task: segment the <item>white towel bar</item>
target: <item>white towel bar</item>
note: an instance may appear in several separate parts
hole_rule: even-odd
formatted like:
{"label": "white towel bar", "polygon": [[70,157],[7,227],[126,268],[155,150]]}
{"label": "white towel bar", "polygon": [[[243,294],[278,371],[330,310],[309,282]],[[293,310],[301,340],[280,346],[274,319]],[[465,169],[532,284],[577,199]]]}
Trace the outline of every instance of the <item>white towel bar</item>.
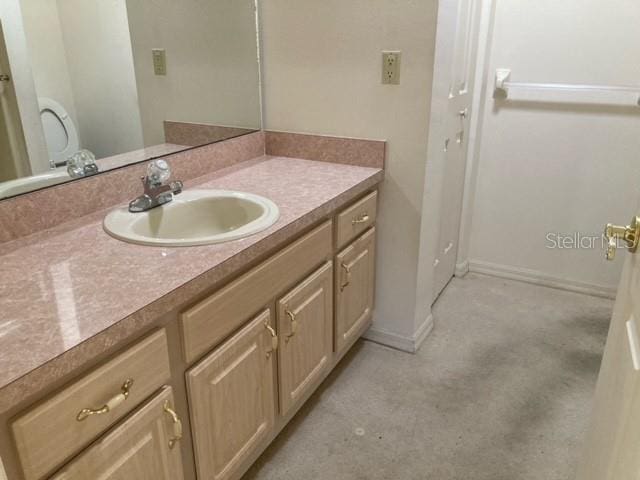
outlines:
{"label": "white towel bar", "polygon": [[[640,106],[640,87],[634,86],[617,86],[553,83],[512,82],[510,69],[497,69],[495,77],[495,92],[501,92],[507,99],[518,100],[563,101],[574,103],[589,103],[623,105],[633,105]],[[574,94],[569,97],[565,95],[567,93]],[[601,95],[603,93],[608,95]]]}

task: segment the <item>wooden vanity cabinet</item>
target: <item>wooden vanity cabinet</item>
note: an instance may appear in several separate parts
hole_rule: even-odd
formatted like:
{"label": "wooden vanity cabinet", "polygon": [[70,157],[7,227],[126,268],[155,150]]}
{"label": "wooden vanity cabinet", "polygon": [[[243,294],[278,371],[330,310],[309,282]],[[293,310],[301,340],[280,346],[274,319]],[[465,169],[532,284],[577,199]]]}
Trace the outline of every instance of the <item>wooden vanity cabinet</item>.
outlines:
{"label": "wooden vanity cabinet", "polygon": [[355,342],[371,319],[373,307],[375,283],[375,228],[371,228],[336,256],[335,292],[336,302],[335,335],[335,351],[340,354],[347,349]]}
{"label": "wooden vanity cabinet", "polygon": [[[377,195],[375,191],[366,194],[245,273],[180,312],[170,312],[158,323],[164,326],[47,398],[25,409],[11,423],[17,455],[11,459],[10,474],[25,480],[91,480],[194,480],[237,480],[275,437],[369,325],[373,309],[375,270],[375,223]],[[185,442],[176,442],[182,426],[172,408],[174,397],[181,409],[189,409],[190,425],[185,425]],[[85,406],[95,410],[87,418],[78,418]]]}
{"label": "wooden vanity cabinet", "polygon": [[215,350],[186,374],[190,403],[191,422],[196,461],[196,468],[199,480],[222,480],[232,478],[247,459],[270,435],[274,424],[275,408],[274,380],[275,356],[272,331],[270,310],[265,310],[239,332]]}
{"label": "wooden vanity cabinet", "polygon": [[314,389],[331,364],[332,357],[333,313],[332,262],[329,261],[285,296],[278,303],[278,333],[280,337],[280,346],[278,350],[279,368],[278,376],[280,407],[280,413],[284,416],[303,399],[310,389]]}
{"label": "wooden vanity cabinet", "polygon": [[325,261],[332,257],[332,240],[333,230],[331,221],[326,221],[290,244],[256,267],[180,314],[180,325],[184,344],[183,349],[186,362],[191,363],[209,351],[249,320],[258,311],[311,272]]}
{"label": "wooden vanity cabinet", "polygon": [[[269,440],[274,428],[276,407],[275,377],[279,386],[280,412],[284,416],[314,389],[330,367],[332,358],[333,313],[332,262],[328,262],[284,296],[277,304],[277,325],[272,325],[270,309],[265,310],[233,337],[225,342],[187,373],[192,429],[198,478],[205,480],[222,480],[237,478],[238,470],[246,466],[249,458]],[[276,373],[276,350],[278,359],[278,368]]]}
{"label": "wooden vanity cabinet", "polygon": [[[132,411],[171,378],[167,333],[164,328],[138,342],[91,372],[83,376],[57,393],[21,415],[11,425],[25,480],[39,480],[54,471],[70,458],[75,455]],[[81,419],[83,409],[97,411]],[[103,405],[110,405],[105,411],[99,411]]]}
{"label": "wooden vanity cabinet", "polygon": [[174,401],[171,387],[164,387],[162,391],[145,404],[130,417],[95,443],[53,477],[52,480],[87,480],[91,479],[112,480],[183,480],[183,468],[177,435],[181,432],[172,413]]}

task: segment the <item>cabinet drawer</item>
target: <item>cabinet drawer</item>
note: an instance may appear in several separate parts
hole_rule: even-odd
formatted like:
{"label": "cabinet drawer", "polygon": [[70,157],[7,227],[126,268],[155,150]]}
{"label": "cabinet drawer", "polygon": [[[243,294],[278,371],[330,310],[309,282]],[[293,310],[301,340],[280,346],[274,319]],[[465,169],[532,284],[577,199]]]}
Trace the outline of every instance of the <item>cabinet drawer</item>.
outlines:
{"label": "cabinet drawer", "polygon": [[143,480],[180,480],[184,479],[179,441],[182,434],[181,420],[174,410],[174,401],[171,387],[166,387],[145,404],[129,418],[115,428],[61,470],[52,480],[87,480],[91,479],[112,480],[128,479]]}
{"label": "cabinet drawer", "polygon": [[331,245],[332,231],[331,222],[327,221],[257,267],[183,313],[180,319],[186,361],[190,363],[209,350],[238,328],[276,296],[331,256]]}
{"label": "cabinet drawer", "polygon": [[[26,480],[39,479],[64,462],[128,413],[170,379],[170,373],[166,334],[164,330],[160,330],[125,351],[17,419],[12,425],[18,452]],[[107,411],[90,415],[80,421],[78,416],[83,409],[102,409]],[[133,381],[128,389],[128,394],[123,396],[123,386],[129,379]]]}
{"label": "cabinet drawer", "polygon": [[377,211],[377,191],[374,191],[338,214],[336,221],[337,227],[337,248],[341,248],[354,238],[361,234],[375,222]]}

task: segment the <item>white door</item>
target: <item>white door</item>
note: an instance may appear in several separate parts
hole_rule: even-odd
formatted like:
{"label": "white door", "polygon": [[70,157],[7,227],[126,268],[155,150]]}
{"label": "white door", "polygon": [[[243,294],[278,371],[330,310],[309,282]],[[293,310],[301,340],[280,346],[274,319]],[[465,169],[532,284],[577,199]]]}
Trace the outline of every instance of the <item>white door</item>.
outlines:
{"label": "white door", "polygon": [[[578,466],[576,480],[636,480],[640,478],[640,268],[640,252],[628,254],[619,287],[614,311],[598,380],[590,427],[585,441],[584,454]],[[619,250],[617,255],[624,255],[623,250]]]}
{"label": "white door", "polygon": [[[475,58],[480,0],[441,0],[439,9],[436,54],[436,74],[434,92],[432,103],[432,121],[439,122],[430,140],[430,154],[441,176],[439,199],[439,208],[440,216],[437,226],[434,267],[434,300],[454,275],[456,262],[467,157],[467,141],[473,93],[473,83],[475,72]],[[438,89],[438,84],[447,87]]]}

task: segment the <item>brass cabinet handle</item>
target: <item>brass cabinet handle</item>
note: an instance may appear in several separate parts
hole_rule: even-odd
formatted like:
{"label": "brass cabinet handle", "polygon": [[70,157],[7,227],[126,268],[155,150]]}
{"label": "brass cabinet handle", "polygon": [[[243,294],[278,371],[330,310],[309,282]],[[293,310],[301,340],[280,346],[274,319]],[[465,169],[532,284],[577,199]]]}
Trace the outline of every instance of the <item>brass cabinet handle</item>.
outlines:
{"label": "brass cabinet handle", "polygon": [[173,449],[177,442],[181,440],[183,435],[182,423],[176,412],[172,409],[169,400],[165,400],[163,408],[165,413],[167,413],[171,418],[172,423],[173,427],[173,436],[169,440],[168,445],[170,449]]}
{"label": "brass cabinet handle", "polygon": [[290,338],[294,336],[298,328],[298,322],[296,318],[296,315],[291,311],[287,309],[286,308],[285,313],[289,318],[290,320],[290,334],[285,337],[285,342],[288,342]]}
{"label": "brass cabinet handle", "polygon": [[121,388],[121,392],[116,395],[109,400],[101,407],[96,409],[86,408],[82,409],[76,416],[76,421],[82,421],[93,415],[101,415],[111,411],[125,401],[128,397],[134,381],[131,377],[124,382]]}
{"label": "brass cabinet handle", "polygon": [[271,336],[271,350],[270,350],[266,353],[266,357],[269,358],[273,352],[277,350],[278,346],[278,337],[275,331],[268,322],[269,321],[265,321],[265,327],[268,331]]}
{"label": "brass cabinet handle", "polygon": [[370,217],[369,216],[367,213],[364,213],[360,215],[352,220],[352,225],[355,225],[364,223],[368,222]]}
{"label": "brass cabinet handle", "polygon": [[341,267],[345,270],[346,274],[346,282],[340,286],[340,290],[342,291],[348,286],[349,286],[351,279],[351,267],[343,262],[342,264],[341,262]]}

